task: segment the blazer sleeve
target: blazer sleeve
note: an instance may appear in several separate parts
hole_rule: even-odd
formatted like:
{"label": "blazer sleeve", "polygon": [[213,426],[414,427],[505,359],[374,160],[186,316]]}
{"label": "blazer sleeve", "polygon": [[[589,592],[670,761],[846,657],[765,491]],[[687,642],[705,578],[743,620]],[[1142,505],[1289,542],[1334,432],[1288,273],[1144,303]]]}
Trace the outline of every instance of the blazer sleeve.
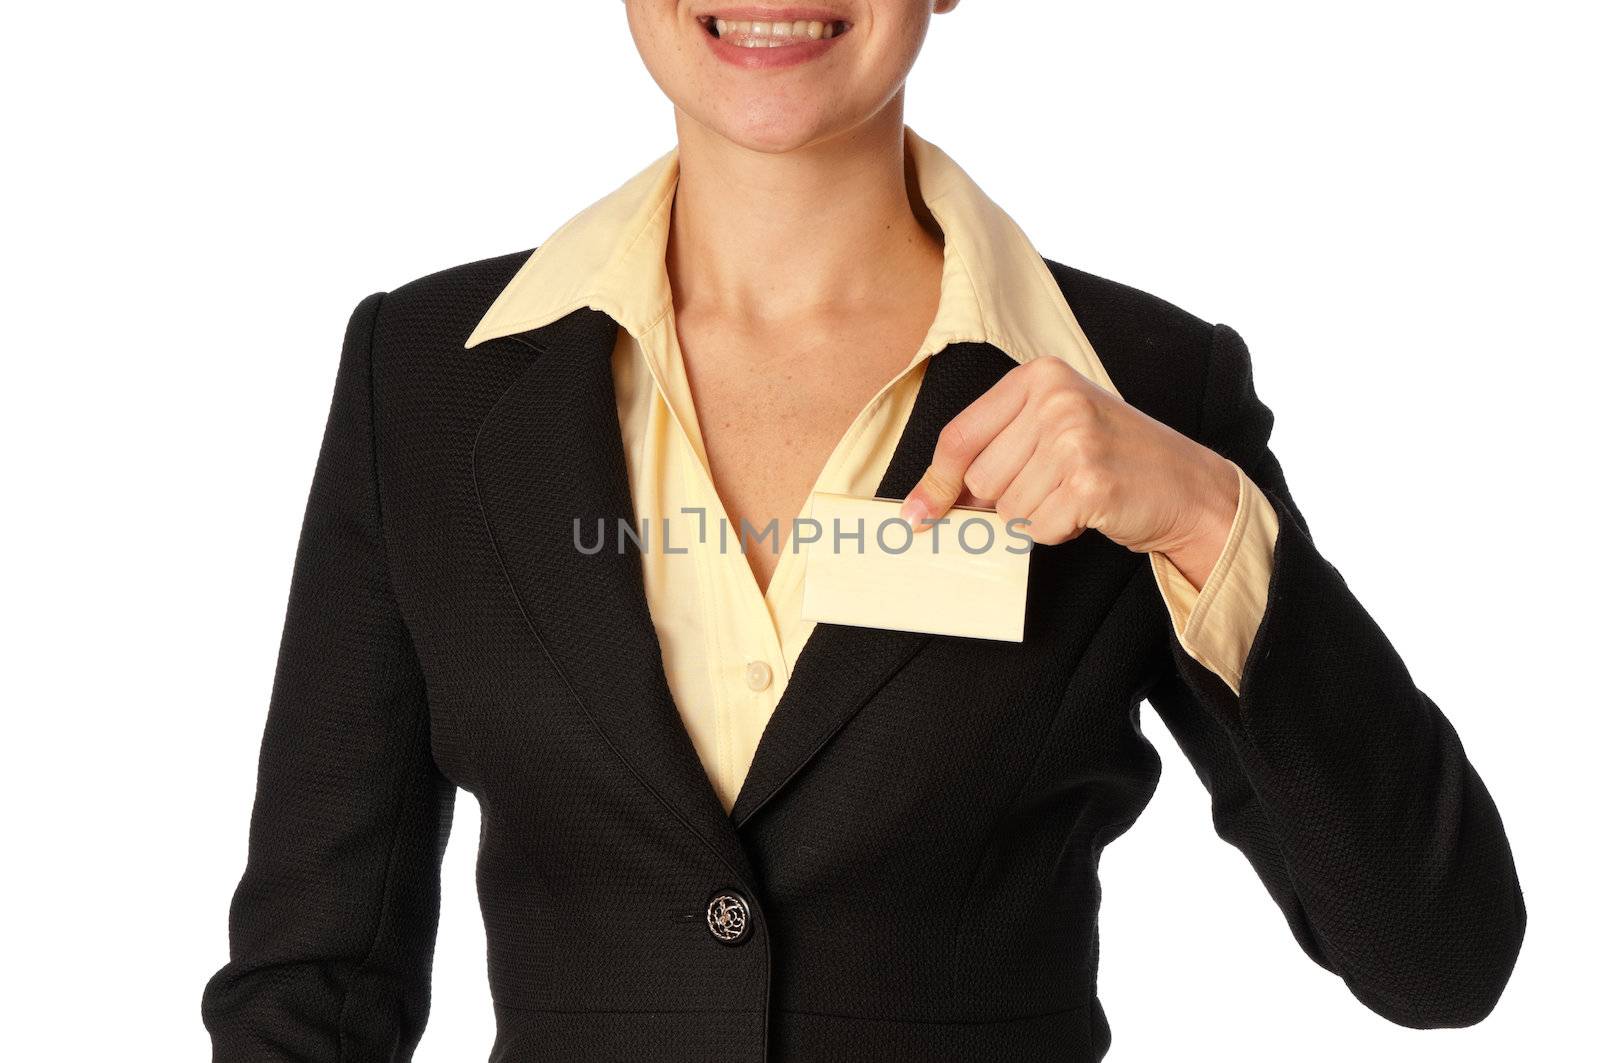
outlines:
{"label": "blazer sleeve", "polygon": [[1512,856],[1496,807],[1449,721],[1412,680],[1401,658],[1334,568],[1317,550],[1267,442],[1273,415],[1254,393],[1247,348],[1232,328],[1216,326],[1205,388],[1203,441],[1238,464],[1271,502],[1279,523],[1262,619],[1245,658],[1237,693],[1179,646],[1175,633],[1169,641],[1173,666],[1149,697],[1211,794],[1215,830],[1243,851],[1285,915],[1299,944],[1318,963],[1338,974],[1362,1003],[1393,1022],[1416,1028],[1468,1026],[1489,1014],[1507,982],[1522,943],[1526,915]]}
{"label": "blazer sleeve", "polygon": [[200,1006],[216,1063],[409,1061],[426,1022],[439,900],[439,869],[453,809],[454,790],[431,761],[428,707],[423,677],[391,586],[380,516],[370,383],[372,336],[383,296],[364,299],[351,317],[300,537],[276,670],[260,751],[246,867],[232,899],[229,917],[230,960],[205,985]]}

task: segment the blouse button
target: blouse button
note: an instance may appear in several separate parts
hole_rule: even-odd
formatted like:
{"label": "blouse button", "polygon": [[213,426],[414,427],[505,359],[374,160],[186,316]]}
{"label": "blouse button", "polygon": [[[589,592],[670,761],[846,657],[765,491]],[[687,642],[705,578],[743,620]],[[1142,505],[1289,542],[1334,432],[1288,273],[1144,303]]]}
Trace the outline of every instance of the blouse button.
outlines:
{"label": "blouse button", "polygon": [[745,675],[747,684],[752,691],[762,691],[769,687],[773,678],[773,670],[766,662],[757,660],[747,664]]}

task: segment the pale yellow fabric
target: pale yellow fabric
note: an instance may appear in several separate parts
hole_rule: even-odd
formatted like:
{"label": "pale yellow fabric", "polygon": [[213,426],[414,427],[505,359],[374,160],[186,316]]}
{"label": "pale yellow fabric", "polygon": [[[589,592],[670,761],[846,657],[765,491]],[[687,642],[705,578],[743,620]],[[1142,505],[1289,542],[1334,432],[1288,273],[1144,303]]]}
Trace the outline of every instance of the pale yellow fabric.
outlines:
{"label": "pale yellow fabric", "polygon": [[[645,588],[671,692],[713,787],[726,808],[731,809],[760,738],[815,623],[800,618],[807,548],[786,549],[763,596],[712,483],[677,338],[665,258],[678,166],[676,147],[571,219],[540,245],[499,295],[467,341],[467,346],[538,327],[585,306],[604,311],[621,324],[612,358],[618,411],[636,517],[658,536],[667,517],[670,550],[656,540],[642,555]],[[1107,391],[1117,392],[1048,269],[1021,229],[946,153],[907,127],[904,140],[920,196],[944,233],[944,267],[936,318],[904,369],[865,405],[828,457],[811,493],[873,495],[911,411],[927,358],[954,341],[989,341],[1019,362],[1057,356]],[[1199,590],[1156,554],[1150,558],[1185,649],[1234,686],[1259,618],[1277,525],[1274,512],[1243,474],[1230,551]]]}
{"label": "pale yellow fabric", "polygon": [[1242,668],[1264,612],[1278,523],[1276,511],[1236,463],[1240,498],[1225,546],[1203,588],[1196,589],[1163,554],[1150,554],[1158,589],[1170,613],[1181,646],[1200,663],[1223,679],[1235,694],[1239,693]]}

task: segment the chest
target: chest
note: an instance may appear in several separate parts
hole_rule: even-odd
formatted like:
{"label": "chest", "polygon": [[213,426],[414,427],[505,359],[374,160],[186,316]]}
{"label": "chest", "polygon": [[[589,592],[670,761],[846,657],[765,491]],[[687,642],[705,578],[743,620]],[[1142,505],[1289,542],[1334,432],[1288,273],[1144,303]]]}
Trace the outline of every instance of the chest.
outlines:
{"label": "chest", "polygon": [[[677,333],[707,462],[718,495],[733,526],[761,529],[775,522],[781,539],[837,448],[868,405],[907,369],[928,325],[920,315],[887,313],[867,319],[853,314],[848,327],[759,328],[688,314],[679,319]],[[765,589],[777,560],[770,551],[752,551],[749,558],[760,585]]]}

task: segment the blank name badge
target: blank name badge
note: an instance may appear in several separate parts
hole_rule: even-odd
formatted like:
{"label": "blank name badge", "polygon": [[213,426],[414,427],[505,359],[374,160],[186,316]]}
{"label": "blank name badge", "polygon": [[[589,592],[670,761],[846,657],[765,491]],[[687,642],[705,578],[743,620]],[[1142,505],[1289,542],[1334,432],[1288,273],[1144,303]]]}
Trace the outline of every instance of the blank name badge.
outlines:
{"label": "blank name badge", "polygon": [[802,618],[811,621],[1018,642],[1023,638],[1030,542],[1020,526],[1010,530],[994,511],[954,507],[938,525],[913,534],[910,523],[898,515],[901,501],[818,492],[812,499],[803,592]]}

